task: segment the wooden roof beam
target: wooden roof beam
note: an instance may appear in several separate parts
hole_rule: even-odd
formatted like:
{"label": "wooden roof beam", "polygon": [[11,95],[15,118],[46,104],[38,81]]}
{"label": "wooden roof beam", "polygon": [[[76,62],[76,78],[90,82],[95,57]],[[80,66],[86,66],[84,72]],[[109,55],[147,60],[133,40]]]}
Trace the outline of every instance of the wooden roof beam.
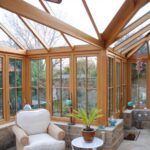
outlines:
{"label": "wooden roof beam", "polygon": [[133,30],[140,25],[149,19],[150,19],[150,12],[147,13],[134,22],[130,25],[124,29],[118,34],[117,39],[121,38],[122,37],[128,33]]}
{"label": "wooden roof beam", "polygon": [[9,29],[6,29],[0,22],[0,27],[5,34],[11,39],[15,42],[20,49],[26,50],[26,49],[13,35],[7,30]]}
{"label": "wooden roof beam", "polygon": [[49,51],[49,47],[41,37],[38,33],[27,20],[27,19],[22,17],[18,15],[18,16],[22,21],[25,25],[32,33],[37,39],[46,50]]}
{"label": "wooden roof beam", "polygon": [[144,42],[142,43],[137,46],[132,50],[131,51],[128,55],[127,53],[127,58],[131,57],[134,53],[138,51],[138,49],[142,47],[145,43]]}
{"label": "wooden roof beam", "polygon": [[119,50],[121,48],[129,43],[133,40],[135,39],[146,32],[150,30],[150,25],[148,25],[136,33],[134,34],[126,40],[121,43],[115,47],[114,48],[115,51]]}
{"label": "wooden roof beam", "polygon": [[122,6],[113,19],[110,23],[105,30],[102,35],[102,37],[105,43],[105,46],[106,48],[114,42],[117,37],[117,36],[125,26],[128,22],[142,6],[146,4],[149,0],[126,0]]}
{"label": "wooden roof beam", "polygon": [[0,7],[1,7],[17,14],[24,17],[32,20],[49,27],[67,34],[79,39],[95,46],[103,49],[104,47],[103,42],[101,42],[93,37],[85,33],[62,21],[61,21],[58,19],[45,12],[44,12],[37,8],[31,5],[24,1],[20,0],[0,0]]}
{"label": "wooden roof beam", "polygon": [[87,4],[86,0],[82,0],[82,2],[87,13],[94,28],[98,38],[100,39],[98,40],[102,40],[101,34],[100,34],[95,22],[91,13]]}
{"label": "wooden roof beam", "polygon": [[127,53],[134,48],[140,44],[145,42],[149,40],[150,40],[150,35],[148,36],[147,36],[141,39],[129,47],[125,50],[120,53],[123,54],[123,55]]}
{"label": "wooden roof beam", "polygon": [[[51,14],[51,13],[48,8],[47,5],[44,4],[43,0],[39,0],[40,3],[44,9],[47,13]],[[63,33],[64,32],[60,32],[60,33],[63,37],[66,42],[73,51],[73,47],[67,38]]]}

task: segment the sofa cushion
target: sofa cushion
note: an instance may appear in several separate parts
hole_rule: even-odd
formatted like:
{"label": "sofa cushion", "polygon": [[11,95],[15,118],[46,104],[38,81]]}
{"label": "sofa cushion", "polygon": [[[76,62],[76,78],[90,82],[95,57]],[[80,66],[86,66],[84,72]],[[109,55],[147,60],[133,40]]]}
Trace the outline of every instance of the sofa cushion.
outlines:
{"label": "sofa cushion", "polygon": [[21,111],[17,113],[16,118],[16,124],[25,131],[26,134],[30,135],[42,133],[46,133],[48,128],[48,126],[50,122],[50,116],[49,112],[45,109],[36,109],[38,110],[25,111]]}
{"label": "sofa cushion", "polygon": [[42,150],[40,149],[45,150],[65,150],[65,142],[61,140],[59,140],[59,141],[55,139],[49,135],[45,133],[42,134],[32,135],[29,136],[29,145],[24,147],[24,150]]}

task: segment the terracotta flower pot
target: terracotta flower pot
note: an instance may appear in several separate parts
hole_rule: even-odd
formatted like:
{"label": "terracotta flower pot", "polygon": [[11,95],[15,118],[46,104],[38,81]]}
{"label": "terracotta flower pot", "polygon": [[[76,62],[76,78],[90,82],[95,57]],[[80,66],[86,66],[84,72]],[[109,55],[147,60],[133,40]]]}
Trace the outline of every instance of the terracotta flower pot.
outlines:
{"label": "terracotta flower pot", "polygon": [[95,130],[93,129],[88,130],[84,129],[81,131],[81,133],[85,141],[89,142],[92,141],[95,135]]}

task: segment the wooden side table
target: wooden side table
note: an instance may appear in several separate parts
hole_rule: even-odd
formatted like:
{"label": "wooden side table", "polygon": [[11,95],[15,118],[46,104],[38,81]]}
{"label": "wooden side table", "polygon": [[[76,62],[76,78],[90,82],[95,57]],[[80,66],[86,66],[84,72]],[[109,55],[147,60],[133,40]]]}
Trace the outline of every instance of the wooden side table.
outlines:
{"label": "wooden side table", "polygon": [[87,142],[82,138],[84,137],[77,137],[79,138],[74,138],[76,139],[72,140],[71,144],[72,148],[72,150],[75,150],[74,147],[82,149],[90,149],[95,150],[103,145],[104,143],[102,139],[95,137],[94,137],[93,141],[89,142]]}

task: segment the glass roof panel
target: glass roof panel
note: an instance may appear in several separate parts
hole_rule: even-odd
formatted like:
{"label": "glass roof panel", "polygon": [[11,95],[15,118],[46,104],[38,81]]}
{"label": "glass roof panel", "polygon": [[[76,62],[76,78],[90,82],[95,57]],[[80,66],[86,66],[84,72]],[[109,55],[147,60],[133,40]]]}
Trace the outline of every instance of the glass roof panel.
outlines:
{"label": "glass roof panel", "polygon": [[116,14],[124,2],[126,0],[86,0],[87,3],[89,8],[96,23],[99,30],[99,32],[101,32],[102,33],[106,28]]}
{"label": "glass roof panel", "polygon": [[32,25],[34,28],[39,34],[46,43],[50,48],[53,47],[61,47],[68,46],[68,45],[65,40],[60,33],[60,32],[57,31],[53,29],[38,23],[31,20],[27,19]]}
{"label": "glass roof panel", "polygon": [[65,34],[65,35],[72,46],[73,45],[86,45],[89,44],[85,42],[75,38],[71,36]]}
{"label": "glass roof panel", "polygon": [[149,19],[143,23],[127,34],[123,36],[123,37],[119,39],[115,42],[114,46],[116,46],[123,42],[129,38],[133,35],[135,34],[142,29],[148,25],[150,25],[150,19]]}
{"label": "glass roof panel", "polygon": [[86,11],[82,2],[82,0],[63,0],[61,4],[57,4],[49,2],[46,2],[46,5],[47,3],[49,7],[49,11],[50,11],[52,15],[65,22],[71,25],[88,34],[96,38],[97,38],[97,36],[93,26]]}
{"label": "glass roof panel", "polygon": [[6,29],[8,29],[11,34],[22,44],[23,44],[26,49],[39,49],[44,47],[39,43],[39,42],[34,36],[23,23],[16,14],[10,12],[4,9],[0,8],[0,18],[1,18],[0,22],[4,25]]}
{"label": "glass roof panel", "polygon": [[5,46],[8,47],[6,46],[11,47],[18,49],[19,49],[19,48],[13,40],[11,40],[0,28],[0,46]]}
{"label": "glass roof panel", "polygon": [[140,56],[148,54],[148,44],[146,43],[140,48],[139,49],[134,55],[136,56]]}
{"label": "glass roof panel", "polygon": [[129,26],[131,24],[138,19],[147,13],[150,12],[150,1],[149,3],[142,7],[133,17],[125,27]]}
{"label": "glass roof panel", "polygon": [[121,52],[128,48],[140,40],[144,37],[150,32],[148,31],[146,32],[137,38],[133,40],[123,47],[118,50],[120,52]]}

